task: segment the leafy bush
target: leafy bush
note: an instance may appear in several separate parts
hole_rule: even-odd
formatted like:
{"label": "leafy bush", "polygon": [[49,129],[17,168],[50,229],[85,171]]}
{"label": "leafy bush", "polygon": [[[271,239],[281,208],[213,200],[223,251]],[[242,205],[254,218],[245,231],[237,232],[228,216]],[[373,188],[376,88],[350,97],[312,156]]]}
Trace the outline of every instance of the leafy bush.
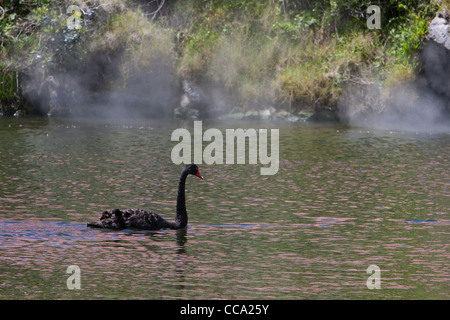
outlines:
{"label": "leafy bush", "polygon": [[414,55],[420,47],[428,31],[428,26],[429,22],[428,20],[433,13],[434,7],[427,5],[417,13],[405,6],[399,3],[399,7],[404,8],[408,11],[407,15],[408,19],[407,22],[394,26],[389,30],[389,34],[387,38],[390,44],[390,52],[394,55],[397,62],[405,64],[415,64]]}

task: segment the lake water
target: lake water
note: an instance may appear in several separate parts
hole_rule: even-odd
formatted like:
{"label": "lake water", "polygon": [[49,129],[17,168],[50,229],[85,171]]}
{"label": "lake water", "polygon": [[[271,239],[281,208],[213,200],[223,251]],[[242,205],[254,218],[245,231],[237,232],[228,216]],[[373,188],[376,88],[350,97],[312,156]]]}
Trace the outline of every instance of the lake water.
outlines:
{"label": "lake water", "polygon": [[[219,165],[199,165],[204,181],[190,176],[185,187],[189,224],[187,229],[152,232],[127,230],[115,231],[86,228],[86,222],[98,220],[102,211],[115,208],[152,208],[170,221],[174,217],[178,179],[183,166],[173,164],[170,155],[176,143],[169,140],[175,128],[188,128],[192,134],[193,121],[107,120],[61,120],[42,118],[0,119],[0,299],[390,299],[450,299],[449,245],[450,217],[450,132],[435,134],[394,131],[377,131],[332,124],[203,121],[203,129],[279,128],[280,164],[277,175],[265,176],[260,174],[261,164]],[[73,265],[80,267],[80,289],[69,290],[67,268]],[[366,271],[371,264],[379,267],[379,281]],[[381,288],[368,289],[367,279]]]}

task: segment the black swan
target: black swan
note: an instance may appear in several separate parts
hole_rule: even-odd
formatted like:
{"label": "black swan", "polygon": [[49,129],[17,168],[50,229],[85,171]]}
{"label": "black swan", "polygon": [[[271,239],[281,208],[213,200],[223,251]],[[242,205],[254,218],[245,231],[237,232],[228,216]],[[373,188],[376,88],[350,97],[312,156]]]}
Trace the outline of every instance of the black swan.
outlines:
{"label": "black swan", "polygon": [[175,222],[169,222],[164,219],[158,214],[154,212],[142,209],[129,209],[124,212],[118,209],[108,211],[104,211],[99,221],[97,222],[87,224],[88,227],[106,228],[113,229],[124,229],[128,228],[132,229],[153,230],[158,230],[163,228],[178,229],[186,227],[188,219],[185,202],[185,183],[186,179],[189,174],[194,175],[203,180],[203,178],[196,164],[187,165],[182,171],[179,182],[178,189],[176,212]]}

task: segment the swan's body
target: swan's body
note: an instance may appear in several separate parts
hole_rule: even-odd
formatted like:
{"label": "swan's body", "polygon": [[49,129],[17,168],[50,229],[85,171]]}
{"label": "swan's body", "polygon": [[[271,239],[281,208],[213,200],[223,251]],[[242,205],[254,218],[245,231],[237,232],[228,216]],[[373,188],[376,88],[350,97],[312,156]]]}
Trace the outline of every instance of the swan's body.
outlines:
{"label": "swan's body", "polygon": [[185,203],[185,182],[188,175],[191,174],[203,179],[196,165],[192,164],[185,167],[182,172],[180,177],[178,189],[176,215],[174,222],[168,222],[155,212],[143,209],[130,209],[123,211],[116,209],[108,211],[104,211],[99,221],[92,223],[88,223],[87,226],[92,227],[115,229],[124,229],[128,228],[133,229],[154,230],[158,230],[163,228],[178,229],[186,227],[188,222],[188,218]]}

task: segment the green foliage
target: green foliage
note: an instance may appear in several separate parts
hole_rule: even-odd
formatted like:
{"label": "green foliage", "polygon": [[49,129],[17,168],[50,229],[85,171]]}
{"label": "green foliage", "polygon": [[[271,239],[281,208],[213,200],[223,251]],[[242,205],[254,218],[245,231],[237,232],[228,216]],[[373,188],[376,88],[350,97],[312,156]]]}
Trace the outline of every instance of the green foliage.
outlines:
{"label": "green foliage", "polygon": [[16,97],[17,92],[16,81],[16,76],[15,72],[10,72],[10,71],[6,69],[0,68],[0,101],[8,101]]}
{"label": "green foliage", "polygon": [[24,48],[23,38],[29,36],[35,29],[35,23],[27,16],[35,9],[41,7],[46,7],[50,4],[50,0],[5,0],[0,2],[0,96],[1,110],[3,111],[13,108],[17,108],[17,103],[19,100],[19,94],[17,85],[18,75],[17,70],[20,67],[17,65],[18,59],[15,54]]}
{"label": "green foliage", "polygon": [[[13,76],[16,70],[23,70],[37,64],[56,70],[76,68],[90,54],[108,54],[120,56],[118,65],[124,82],[137,70],[151,69],[153,64],[166,63],[178,78],[194,78],[216,85],[224,90],[242,105],[269,103],[310,108],[328,104],[332,105],[338,100],[341,86],[356,79],[387,79],[394,82],[407,75],[412,75],[416,64],[415,56],[423,41],[430,20],[438,9],[437,0],[355,0],[279,1],[239,0],[190,0],[166,2],[167,13],[154,22],[135,5],[143,1],[123,0],[90,0],[87,5],[101,8],[92,25],[75,32],[66,29],[68,0],[3,0],[0,11],[0,43],[2,58],[0,98],[10,97],[16,91]],[[366,25],[368,5],[377,4],[381,10],[381,30],[369,30]]]}
{"label": "green foliage", "polygon": [[38,8],[48,8],[51,2],[50,0],[5,0],[0,2],[0,36],[1,40],[0,47],[11,43],[11,41],[17,40],[22,35],[32,30],[26,30],[32,22],[28,17],[30,13]]}
{"label": "green foliage", "polygon": [[[174,47],[171,30],[164,28],[153,23],[138,9],[134,9],[113,15],[110,19],[109,23],[105,25],[99,30],[97,30],[98,34],[92,41],[89,49],[89,53],[100,54],[104,52],[108,54],[114,54],[118,53],[121,57],[117,63],[120,69],[121,81],[121,86],[126,86],[128,79],[136,73],[148,71],[157,64],[171,66],[175,59]],[[111,81],[116,81],[120,79],[114,79]]]}
{"label": "green foliage", "polygon": [[429,18],[433,13],[432,6],[427,5],[416,13],[412,11],[406,5],[399,4],[399,8],[404,8],[407,12],[408,21],[394,26],[389,30],[389,34],[387,38],[391,46],[389,51],[393,54],[397,62],[405,64],[410,63],[414,65],[414,55],[419,49],[428,30]]}
{"label": "green foliage", "polygon": [[294,43],[306,37],[310,36],[313,29],[317,24],[319,20],[315,16],[312,12],[308,11],[304,11],[295,15],[292,19],[280,20],[274,23],[272,27],[275,32],[279,31],[286,37]]}

